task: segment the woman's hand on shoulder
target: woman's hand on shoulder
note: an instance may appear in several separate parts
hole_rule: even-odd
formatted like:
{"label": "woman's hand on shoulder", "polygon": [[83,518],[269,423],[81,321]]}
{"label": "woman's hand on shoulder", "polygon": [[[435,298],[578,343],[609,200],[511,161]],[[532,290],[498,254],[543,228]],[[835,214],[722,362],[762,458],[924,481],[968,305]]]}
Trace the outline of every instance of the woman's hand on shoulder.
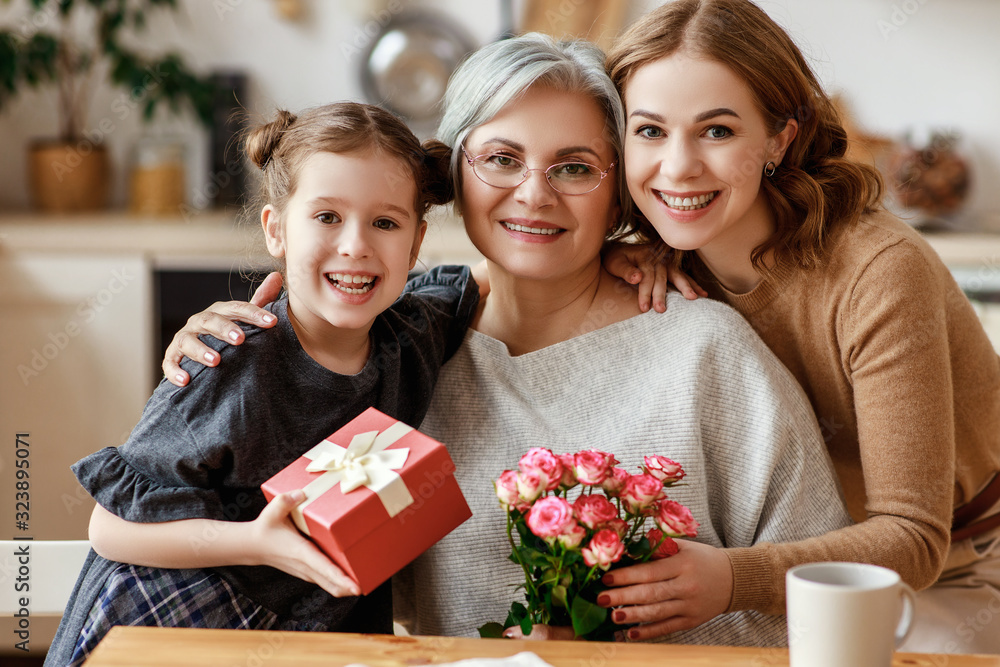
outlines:
{"label": "woman's hand on shoulder", "polygon": [[295,506],[305,499],[305,494],[300,490],[276,496],[250,525],[247,548],[252,555],[253,564],[268,565],[305,581],[316,584],[335,597],[359,595],[360,590],[357,584],[352,580],[318,548],[298,531],[290,515]]}
{"label": "woman's hand on shoulder", "polygon": [[628,630],[628,640],[648,640],[674,632],[694,628],[727,611],[731,601],[733,589],[732,565],[724,550],[707,545],[686,540],[676,540],[680,551],[671,557],[610,571],[602,581],[611,588],[598,596],[598,605],[615,609],[611,614],[614,622],[624,625],[640,624]]}
{"label": "woman's hand on shoulder", "polygon": [[603,264],[606,270],[613,275],[637,286],[640,309],[645,312],[651,308],[661,313],[666,311],[666,295],[668,283],[672,285],[687,299],[692,300],[709,295],[684,272],[666,261],[668,256],[663,244],[640,244],[614,243],[606,246],[603,252]]}
{"label": "woman's hand on shoulder", "polygon": [[276,324],[276,318],[261,307],[275,300],[280,292],[282,281],[280,273],[272,272],[262,283],[255,292],[249,303],[240,301],[216,302],[207,309],[190,317],[184,327],[175,334],[165,353],[162,366],[165,377],[174,385],[184,387],[191,378],[180,366],[181,360],[186,357],[210,367],[216,366],[220,360],[219,354],[200,341],[198,335],[207,334],[234,345],[240,345],[244,340],[244,332],[233,322],[240,321],[263,328],[270,328]]}

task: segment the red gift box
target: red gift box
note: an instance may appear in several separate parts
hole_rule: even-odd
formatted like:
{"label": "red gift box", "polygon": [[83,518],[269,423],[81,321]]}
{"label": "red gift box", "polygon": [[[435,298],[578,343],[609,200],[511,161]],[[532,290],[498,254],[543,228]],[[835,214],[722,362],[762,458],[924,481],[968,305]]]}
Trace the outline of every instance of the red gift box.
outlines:
{"label": "red gift box", "polygon": [[[334,562],[358,583],[363,594],[367,594],[471,516],[471,512],[453,475],[456,467],[442,444],[373,408],[369,408],[261,486],[268,501],[278,494],[304,488],[308,497],[292,512],[295,522]],[[322,469],[310,472],[306,467]]]}

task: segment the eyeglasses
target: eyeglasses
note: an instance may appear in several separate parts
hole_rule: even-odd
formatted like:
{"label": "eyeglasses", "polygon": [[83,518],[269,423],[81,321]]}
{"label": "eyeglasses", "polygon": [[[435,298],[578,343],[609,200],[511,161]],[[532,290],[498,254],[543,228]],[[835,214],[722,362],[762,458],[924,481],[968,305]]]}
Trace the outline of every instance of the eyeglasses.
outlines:
{"label": "eyeglasses", "polygon": [[529,169],[523,161],[507,155],[489,153],[471,157],[462,145],[462,150],[475,175],[484,183],[493,187],[509,189],[517,187],[526,181],[531,171],[543,171],[549,185],[557,192],[568,195],[580,195],[588,193],[596,189],[614,166],[613,161],[606,170],[585,162],[571,161],[553,164],[546,169]]}

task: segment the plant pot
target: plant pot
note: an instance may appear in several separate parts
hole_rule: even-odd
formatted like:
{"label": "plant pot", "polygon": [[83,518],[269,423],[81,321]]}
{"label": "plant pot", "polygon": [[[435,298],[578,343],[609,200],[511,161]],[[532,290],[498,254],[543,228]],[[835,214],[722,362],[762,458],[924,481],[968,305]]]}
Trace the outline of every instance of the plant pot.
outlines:
{"label": "plant pot", "polygon": [[35,206],[44,212],[72,212],[105,209],[108,203],[110,179],[110,162],[105,146],[96,146],[87,141],[72,142],[52,141],[36,141],[28,148],[29,176],[29,187]]}

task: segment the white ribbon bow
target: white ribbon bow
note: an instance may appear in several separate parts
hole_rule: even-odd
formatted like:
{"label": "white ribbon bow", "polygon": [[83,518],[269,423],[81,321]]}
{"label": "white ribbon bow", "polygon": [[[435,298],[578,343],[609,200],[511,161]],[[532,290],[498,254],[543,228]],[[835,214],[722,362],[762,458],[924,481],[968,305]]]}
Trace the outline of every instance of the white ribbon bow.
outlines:
{"label": "white ribbon bow", "polygon": [[355,435],[346,449],[329,440],[324,440],[303,455],[310,460],[306,472],[325,472],[303,488],[307,498],[292,511],[293,520],[303,533],[310,534],[302,512],[305,507],[338,484],[345,494],[363,486],[376,493],[391,518],[413,503],[413,498],[400,475],[394,471],[403,467],[410,451],[406,448],[386,449],[414,429],[399,421],[381,432],[373,431]]}

